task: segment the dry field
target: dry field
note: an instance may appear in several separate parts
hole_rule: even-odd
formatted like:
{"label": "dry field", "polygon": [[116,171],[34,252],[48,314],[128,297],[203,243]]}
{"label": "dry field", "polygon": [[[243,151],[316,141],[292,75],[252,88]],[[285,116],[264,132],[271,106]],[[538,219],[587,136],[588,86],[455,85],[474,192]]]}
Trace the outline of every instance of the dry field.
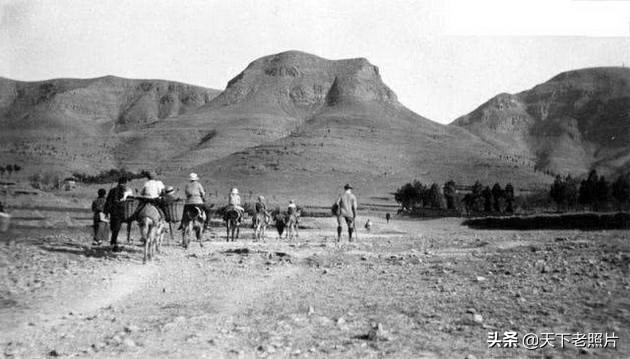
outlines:
{"label": "dry field", "polygon": [[[90,229],[81,226],[40,229],[26,226],[10,230],[0,248],[0,352],[7,358],[65,357],[196,358],[302,357],[435,358],[569,358],[595,356],[599,358],[628,358],[630,319],[630,233],[626,231],[478,231],[461,226],[459,219],[412,221],[395,218],[390,224],[372,216],[374,225],[370,234],[361,229],[357,242],[337,244],[334,239],[335,221],[331,218],[304,218],[299,239],[278,241],[273,228],[264,242],[252,242],[250,229],[243,230],[240,242],[225,243],[221,227],[206,235],[203,249],[195,242],[188,251],[173,243],[167,243],[155,262],[142,266],[137,229],[132,233],[136,241],[117,254],[90,246]],[[616,348],[581,348],[567,337],[561,349],[559,339],[542,349],[530,350],[523,348],[521,337],[527,333],[578,333],[616,333]],[[518,332],[518,348],[489,348],[489,333],[511,331]],[[372,323],[381,323],[381,330],[371,330]]]}

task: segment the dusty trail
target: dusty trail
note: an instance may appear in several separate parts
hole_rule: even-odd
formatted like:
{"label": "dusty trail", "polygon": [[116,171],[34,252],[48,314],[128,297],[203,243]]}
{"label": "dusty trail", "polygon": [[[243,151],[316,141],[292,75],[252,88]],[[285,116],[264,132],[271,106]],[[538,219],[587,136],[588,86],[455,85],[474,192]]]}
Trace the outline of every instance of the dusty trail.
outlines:
{"label": "dusty trail", "polygon": [[[264,242],[252,242],[247,230],[236,244],[215,239],[205,242],[204,249],[194,242],[189,250],[173,245],[165,247],[155,262],[142,266],[139,246],[126,246],[125,252],[114,255],[95,250],[80,241],[89,233],[75,229],[51,235],[47,230],[18,232],[15,247],[0,246],[0,268],[5,279],[0,310],[0,347],[6,358],[69,357],[124,358],[167,358],[334,357],[457,358],[472,354],[479,358],[516,358],[531,357],[574,358],[580,349],[526,351],[489,350],[486,340],[490,330],[547,331],[614,331],[625,334],[630,328],[630,282],[626,274],[630,266],[629,232],[529,231],[476,231],[461,227],[456,220],[416,221],[395,221],[388,226],[376,220],[372,233],[361,232],[358,242],[336,244],[330,229],[335,227],[332,219],[312,219],[297,241],[270,239]],[[386,333],[382,341],[365,340],[369,326],[372,321],[382,323]],[[600,350],[597,357],[616,358],[629,353]],[[471,312],[483,314],[482,322],[473,321]]]}

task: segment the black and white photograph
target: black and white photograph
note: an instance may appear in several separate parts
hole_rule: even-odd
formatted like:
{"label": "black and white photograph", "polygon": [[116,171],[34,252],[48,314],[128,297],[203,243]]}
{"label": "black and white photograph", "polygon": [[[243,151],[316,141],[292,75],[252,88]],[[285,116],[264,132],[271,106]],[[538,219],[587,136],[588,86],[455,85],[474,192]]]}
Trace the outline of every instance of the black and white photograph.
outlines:
{"label": "black and white photograph", "polygon": [[630,0],[97,0],[0,0],[0,358],[385,358],[464,359],[509,358],[565,359],[630,357]]}

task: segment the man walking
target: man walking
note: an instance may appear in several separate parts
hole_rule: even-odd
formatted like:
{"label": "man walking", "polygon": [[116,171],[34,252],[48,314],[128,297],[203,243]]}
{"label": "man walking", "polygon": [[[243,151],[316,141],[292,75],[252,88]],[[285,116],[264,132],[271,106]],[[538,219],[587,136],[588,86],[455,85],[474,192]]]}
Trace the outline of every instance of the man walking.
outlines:
{"label": "man walking", "polygon": [[110,216],[110,222],[111,238],[110,243],[114,252],[119,252],[122,250],[118,245],[117,238],[123,222],[124,221],[123,214],[122,202],[128,193],[129,195],[130,189],[127,185],[128,180],[126,176],[121,176],[118,181],[118,185],[110,190],[105,201],[104,213]]}
{"label": "man walking", "polygon": [[341,195],[339,197],[336,203],[337,207],[337,219],[338,225],[337,229],[338,237],[338,241],[342,240],[341,239],[342,225],[342,217],[345,221],[348,229],[349,241],[352,241],[352,236],[354,231],[355,225],[357,206],[357,202],[356,198],[352,192],[352,188],[353,188],[350,184],[346,184],[344,187],[345,192]]}

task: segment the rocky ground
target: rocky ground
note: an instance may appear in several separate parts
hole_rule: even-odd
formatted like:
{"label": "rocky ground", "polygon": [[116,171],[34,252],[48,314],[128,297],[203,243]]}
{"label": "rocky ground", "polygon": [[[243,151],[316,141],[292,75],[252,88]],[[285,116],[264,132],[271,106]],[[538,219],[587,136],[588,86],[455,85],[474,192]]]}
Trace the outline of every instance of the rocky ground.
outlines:
{"label": "rocky ground", "polygon": [[[457,219],[422,221],[394,220],[390,225],[376,219],[371,232],[361,231],[357,242],[334,243],[334,218],[306,219],[298,241],[278,241],[274,232],[266,242],[252,242],[249,230],[243,231],[242,240],[231,244],[207,233],[203,249],[195,242],[188,251],[170,242],[154,262],[143,266],[139,244],[127,245],[121,254],[90,246],[90,231],[84,227],[42,229],[22,227],[5,234],[0,249],[0,352],[7,358],[63,357],[130,358],[167,357],[181,358],[322,357],[467,358],[572,358],[576,357],[629,358],[628,337],[630,326],[630,233],[626,231],[487,231],[464,228]],[[558,340],[542,349],[529,350],[523,347],[522,338],[526,333],[615,333],[617,349],[577,347],[568,336],[562,349]],[[518,332],[518,348],[490,348],[489,335],[497,331],[501,339],[505,330]]]}

